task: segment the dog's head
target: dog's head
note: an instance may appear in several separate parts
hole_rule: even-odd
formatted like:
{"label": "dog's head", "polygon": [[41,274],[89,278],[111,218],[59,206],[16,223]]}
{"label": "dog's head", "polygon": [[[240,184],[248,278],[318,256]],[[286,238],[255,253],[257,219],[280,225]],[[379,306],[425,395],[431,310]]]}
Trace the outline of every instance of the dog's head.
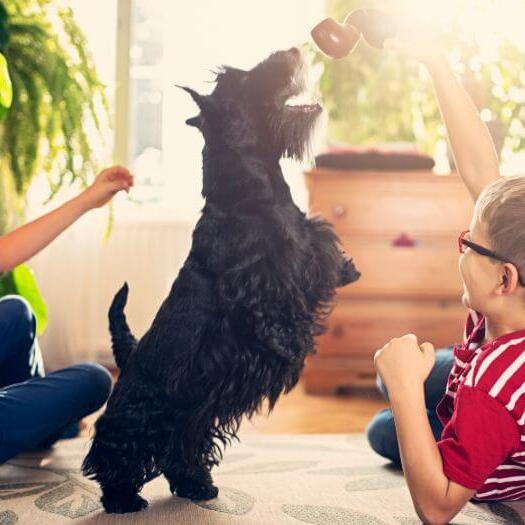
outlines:
{"label": "dog's head", "polygon": [[305,64],[303,56],[298,49],[293,48],[287,51],[276,52],[252,69],[247,71],[224,66],[218,73],[216,87],[210,95],[204,96],[189,88],[184,88],[192,97],[200,108],[200,115],[188,120],[186,124],[200,128],[208,144],[212,143],[241,151],[249,151],[264,158],[279,159],[283,156],[301,160],[309,150],[310,139],[317,121],[322,111],[321,106],[317,103],[306,105],[294,105],[292,100],[303,94],[307,89]]}

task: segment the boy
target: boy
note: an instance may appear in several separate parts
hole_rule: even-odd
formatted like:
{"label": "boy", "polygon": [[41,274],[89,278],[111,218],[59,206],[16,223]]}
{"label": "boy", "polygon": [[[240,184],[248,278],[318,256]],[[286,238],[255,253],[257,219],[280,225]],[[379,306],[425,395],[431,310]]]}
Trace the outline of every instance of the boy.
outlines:
{"label": "boy", "polygon": [[[447,524],[469,501],[510,500],[525,498],[525,189],[525,178],[500,178],[497,156],[490,136],[475,107],[443,57],[429,44],[405,41],[387,41],[386,48],[403,51],[418,50],[418,58],[426,65],[432,77],[458,170],[477,203],[469,231],[459,235],[459,268],[464,284],[463,304],[471,311],[467,324],[465,343],[454,348],[452,369],[448,378],[445,395],[437,407],[437,415],[444,428],[441,436],[436,436],[436,425],[431,425],[425,404],[425,387],[431,391],[433,386],[425,383],[435,363],[434,347],[429,343],[419,344],[416,335],[408,335],[392,341],[375,354],[375,365],[389,395],[401,461],[416,511],[425,524]],[[368,437],[378,435],[378,426],[385,424],[385,411],[372,421]]]}
{"label": "boy", "polygon": [[[0,298],[0,465],[21,452],[38,447],[47,447],[61,437],[71,437],[78,432],[78,420],[102,407],[109,396],[111,388],[111,376],[102,366],[92,363],[80,364],[45,376],[35,331],[36,325],[34,316],[27,302],[16,296]],[[126,168],[114,167],[101,172],[93,184],[77,197],[47,215],[0,238],[0,272],[9,270],[34,256],[86,212],[107,203],[121,190],[128,191],[133,184],[133,178]]]}

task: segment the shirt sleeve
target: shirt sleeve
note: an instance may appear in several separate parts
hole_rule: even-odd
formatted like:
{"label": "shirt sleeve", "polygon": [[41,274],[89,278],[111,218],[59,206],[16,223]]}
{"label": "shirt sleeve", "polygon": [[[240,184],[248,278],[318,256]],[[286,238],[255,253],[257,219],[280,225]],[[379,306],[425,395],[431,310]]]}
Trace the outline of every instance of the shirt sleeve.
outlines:
{"label": "shirt sleeve", "polygon": [[508,410],[498,401],[482,390],[462,385],[458,390],[454,404],[454,411],[451,419],[445,427],[438,445],[439,450],[442,457],[444,473],[449,480],[453,481],[466,488],[477,490],[483,486],[486,480],[505,459],[520,447],[520,434],[516,422]]}

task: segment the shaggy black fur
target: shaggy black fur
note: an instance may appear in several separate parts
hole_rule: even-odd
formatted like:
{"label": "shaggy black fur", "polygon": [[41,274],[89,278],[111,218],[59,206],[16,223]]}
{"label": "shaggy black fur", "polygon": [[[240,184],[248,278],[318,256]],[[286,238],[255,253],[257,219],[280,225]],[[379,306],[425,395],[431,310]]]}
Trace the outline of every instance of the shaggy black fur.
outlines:
{"label": "shaggy black fur", "polygon": [[123,312],[128,292],[127,284],[117,293],[109,313],[114,352],[121,374],[104,414],[97,421],[95,438],[83,465],[83,473],[98,481],[102,490],[102,502],[107,512],[123,513],[137,511],[148,505],[139,495],[144,483],[161,474],[167,478],[171,491],[181,497],[204,500],[216,497],[219,490],[213,485],[210,471],[222,458],[222,447],[235,438],[242,418],[256,413],[266,399],[271,411],[280,395],[291,390],[298,381],[306,356],[314,352],[314,336],[320,333],[335,289],[360,277],[351,260],[345,257],[330,226],[318,218],[308,218],[294,205],[278,161],[284,156],[302,158],[307,152],[310,136],[322,109],[318,105],[289,107],[287,100],[303,91],[303,59],[296,49],[275,53],[249,72],[225,67],[219,72],[213,93],[206,97],[186,88],[200,108],[200,114],[187,122],[201,130],[205,138],[203,188],[206,203],[193,235],[192,250],[148,332],[137,342],[130,332]]}

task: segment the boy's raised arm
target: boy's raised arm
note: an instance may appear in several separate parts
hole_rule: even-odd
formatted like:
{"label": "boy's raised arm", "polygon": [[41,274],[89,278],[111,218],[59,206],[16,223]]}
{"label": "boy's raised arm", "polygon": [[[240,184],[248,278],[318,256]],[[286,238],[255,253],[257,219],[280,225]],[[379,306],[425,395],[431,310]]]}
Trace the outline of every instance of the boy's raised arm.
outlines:
{"label": "boy's raised arm", "polygon": [[384,44],[386,49],[396,50],[414,56],[426,65],[432,77],[442,117],[446,126],[448,137],[458,171],[475,201],[484,188],[500,177],[499,161],[493,140],[486,125],[481,119],[477,108],[446,60],[442,54],[432,43],[417,35],[408,40],[403,38],[388,41]]}

